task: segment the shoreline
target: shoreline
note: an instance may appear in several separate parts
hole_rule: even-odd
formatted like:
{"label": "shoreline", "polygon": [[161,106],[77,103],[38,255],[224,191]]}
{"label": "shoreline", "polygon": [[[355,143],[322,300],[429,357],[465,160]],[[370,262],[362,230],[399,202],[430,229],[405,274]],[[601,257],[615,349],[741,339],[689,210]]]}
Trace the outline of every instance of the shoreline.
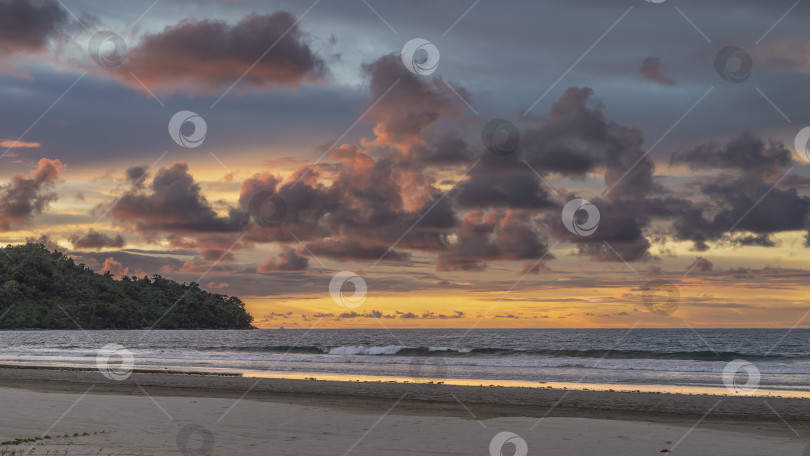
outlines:
{"label": "shoreline", "polygon": [[180,445],[192,437],[209,445],[197,454],[299,454],[322,455],[347,454],[431,454],[451,456],[486,454],[491,439],[507,431],[526,440],[532,454],[615,454],[639,456],[675,450],[683,454],[711,454],[721,456],[759,456],[765,454],[803,454],[810,431],[810,399],[741,397],[567,390],[548,388],[499,387],[277,379],[183,374],[133,373],[124,381],[107,380],[100,372],[0,368],[0,393],[5,407],[0,422],[0,450],[10,454],[185,454]]}
{"label": "shoreline", "polygon": [[142,388],[149,387],[151,395],[161,397],[241,398],[266,402],[282,402],[356,409],[358,401],[386,403],[404,396],[413,410],[449,413],[453,416],[469,416],[463,410],[450,413],[446,404],[475,406],[485,418],[516,416],[535,417],[550,416],[583,416],[673,423],[692,419],[712,408],[712,413],[705,419],[720,423],[773,423],[776,409],[783,419],[810,429],[810,399],[785,397],[725,396],[698,394],[580,390],[545,387],[515,387],[383,382],[379,381],[342,381],[311,379],[294,379],[236,376],[133,372],[125,381],[109,380],[96,371],[0,367],[0,387],[46,393],[83,393],[93,384],[92,394],[143,395]]}
{"label": "shoreline", "polygon": [[[235,377],[253,379],[304,380],[355,383],[376,383],[486,387],[523,388],[605,392],[646,393],[669,395],[703,395],[721,398],[726,397],[791,398],[810,399],[810,390],[770,389],[762,386],[746,394],[736,394],[729,391],[727,387],[708,385],[613,383],[583,382],[505,380],[481,378],[444,378],[373,375],[355,375],[344,373],[273,371],[246,370],[236,371],[234,369],[208,370],[204,368],[182,368],[136,367],[130,371],[134,374],[147,374],[188,375],[204,377]],[[94,373],[98,372],[97,368],[88,366],[24,364],[10,364],[0,363],[0,371],[18,369]]]}

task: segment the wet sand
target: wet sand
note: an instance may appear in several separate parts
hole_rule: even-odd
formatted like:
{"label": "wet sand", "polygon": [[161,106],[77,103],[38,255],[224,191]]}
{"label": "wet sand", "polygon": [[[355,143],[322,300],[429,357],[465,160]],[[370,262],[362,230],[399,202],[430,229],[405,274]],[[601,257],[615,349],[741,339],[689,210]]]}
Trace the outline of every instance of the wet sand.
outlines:
{"label": "wet sand", "polygon": [[[3,405],[0,417],[0,441],[48,436],[52,437],[41,441],[0,446],[0,454],[32,450],[31,454],[180,454],[188,446],[199,454],[410,455],[421,454],[455,455],[488,454],[492,438],[503,431],[514,433],[526,442],[529,454],[582,455],[647,455],[669,450],[676,454],[757,455],[802,454],[810,437],[810,399],[581,391],[540,388],[516,388],[306,380],[262,379],[235,377],[134,373],[124,381],[111,381],[97,372],[0,368],[0,395]],[[503,455],[515,452],[507,443]]]}

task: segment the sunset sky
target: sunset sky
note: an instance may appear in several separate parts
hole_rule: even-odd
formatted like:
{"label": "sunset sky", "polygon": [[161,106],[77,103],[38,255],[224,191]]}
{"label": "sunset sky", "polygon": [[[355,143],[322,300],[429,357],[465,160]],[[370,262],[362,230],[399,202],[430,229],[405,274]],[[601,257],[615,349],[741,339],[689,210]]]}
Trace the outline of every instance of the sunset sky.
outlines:
{"label": "sunset sky", "polygon": [[[65,252],[98,271],[141,276],[157,274],[243,299],[259,327],[773,327],[810,326],[807,286],[810,282],[810,153],[795,148],[797,134],[810,124],[810,4],[792,1],[526,1],[462,0],[451,2],[186,0],[113,2],[0,0],[0,239],[5,245],[36,241]],[[330,293],[330,283],[340,271],[352,271],[368,288],[363,300],[352,298],[353,278],[346,285],[343,307]],[[564,206],[577,198],[591,203],[600,223],[589,236],[575,233],[595,220],[580,209],[566,227]],[[643,300],[664,282],[674,291],[671,312],[651,312]],[[507,126],[494,134],[498,154],[486,148],[487,125]],[[198,115],[197,130],[182,113],[173,134],[170,120],[182,110]],[[260,204],[265,197],[287,206],[284,215]],[[414,39],[424,46],[411,57],[405,44]]]}

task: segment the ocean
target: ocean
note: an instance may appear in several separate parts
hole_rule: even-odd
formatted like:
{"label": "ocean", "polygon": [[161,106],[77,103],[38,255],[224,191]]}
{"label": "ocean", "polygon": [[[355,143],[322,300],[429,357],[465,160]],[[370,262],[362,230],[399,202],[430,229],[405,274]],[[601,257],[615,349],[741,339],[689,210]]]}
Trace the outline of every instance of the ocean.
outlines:
{"label": "ocean", "polygon": [[[810,329],[775,329],[476,329],[377,329],[172,330],[134,331],[103,330],[97,331],[0,331],[0,365],[62,367],[95,369],[100,347],[116,343],[132,354],[135,370],[148,370],[269,377],[469,384],[674,392],[744,393],[770,395],[794,395],[810,397]],[[730,364],[750,366],[733,375],[735,387],[727,387],[723,372]],[[753,379],[751,365],[758,377]]]}

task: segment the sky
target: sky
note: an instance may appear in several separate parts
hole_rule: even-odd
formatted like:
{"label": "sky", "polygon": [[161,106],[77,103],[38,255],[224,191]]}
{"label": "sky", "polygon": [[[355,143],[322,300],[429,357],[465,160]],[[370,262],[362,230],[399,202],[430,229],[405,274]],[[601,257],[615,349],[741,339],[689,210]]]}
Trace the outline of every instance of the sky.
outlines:
{"label": "sky", "polygon": [[259,327],[311,328],[478,327],[808,327],[810,268],[810,120],[810,32],[805,25],[810,6],[797,1],[521,1],[463,0],[452,2],[186,0],[129,2],[0,0],[0,241],[4,244],[36,242],[69,254],[96,271],[128,276],[159,275],[243,299]]}

